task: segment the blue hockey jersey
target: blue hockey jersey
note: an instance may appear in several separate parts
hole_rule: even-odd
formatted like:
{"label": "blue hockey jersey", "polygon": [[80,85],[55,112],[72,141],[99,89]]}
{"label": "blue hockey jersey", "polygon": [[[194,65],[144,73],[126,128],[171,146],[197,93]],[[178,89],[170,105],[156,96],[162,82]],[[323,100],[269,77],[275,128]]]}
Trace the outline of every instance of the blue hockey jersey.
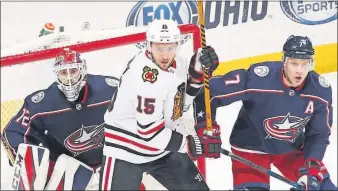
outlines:
{"label": "blue hockey jersey", "polygon": [[93,75],[87,74],[87,83],[82,89],[80,95],[79,100],[75,102],[69,102],[58,88],[56,82],[44,90],[37,91],[33,93],[25,98],[23,106],[17,114],[4,129],[4,136],[15,156],[19,143],[25,143],[37,145],[41,144],[49,149],[51,154],[50,158],[55,161],[59,155],[64,154],[71,156],[88,165],[97,165],[101,163],[102,158],[103,140],[104,136],[103,124],[104,120],[103,117],[111,98],[115,91],[119,82],[117,78],[97,75]]}
{"label": "blue hockey jersey", "polygon": [[[210,86],[212,117],[215,121],[216,111],[217,107],[225,106],[241,99],[243,104],[233,128],[230,138],[230,144],[235,147],[258,151],[271,154],[283,154],[291,151],[295,149],[303,149],[305,159],[312,158],[322,160],[327,146],[329,142],[330,129],[332,124],[332,91],[330,85],[323,77],[311,70],[301,86],[295,88],[291,88],[285,85],[282,80],[282,62],[263,62],[251,66],[248,70],[240,69],[232,71],[222,76],[218,76],[210,79]],[[205,120],[205,115],[204,95],[204,91],[201,91],[199,95],[195,98],[195,112],[199,114],[195,121],[200,122]]]}

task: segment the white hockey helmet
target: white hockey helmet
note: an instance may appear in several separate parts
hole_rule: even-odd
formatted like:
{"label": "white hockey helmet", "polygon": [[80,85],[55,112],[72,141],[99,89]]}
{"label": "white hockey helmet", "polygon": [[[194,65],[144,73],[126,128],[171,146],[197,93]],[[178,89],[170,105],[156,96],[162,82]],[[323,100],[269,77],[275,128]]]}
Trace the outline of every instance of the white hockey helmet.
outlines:
{"label": "white hockey helmet", "polygon": [[57,55],[54,64],[54,71],[56,75],[58,85],[57,86],[64,94],[66,98],[70,101],[76,101],[80,94],[81,89],[85,86],[87,77],[87,70],[86,61],[80,57],[79,53],[75,51],[69,50],[69,48],[65,48],[64,50]]}
{"label": "white hockey helmet", "polygon": [[178,47],[180,46],[181,38],[180,30],[179,29],[177,25],[173,20],[159,19],[160,20],[155,20],[151,23],[149,24],[146,33],[147,49],[150,53],[151,51],[151,42],[166,43],[170,43],[174,42],[178,43]]}

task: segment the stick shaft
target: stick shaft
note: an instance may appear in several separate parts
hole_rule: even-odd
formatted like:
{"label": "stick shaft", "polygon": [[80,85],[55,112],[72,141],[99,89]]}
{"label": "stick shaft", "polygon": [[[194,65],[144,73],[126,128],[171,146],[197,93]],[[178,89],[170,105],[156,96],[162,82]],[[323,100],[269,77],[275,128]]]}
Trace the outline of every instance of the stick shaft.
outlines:
{"label": "stick shaft", "polygon": [[[203,67],[203,71],[204,91],[204,96],[205,106],[206,118],[207,132],[209,135],[212,134],[212,125],[211,114],[210,97],[209,78],[209,68],[207,68]],[[198,10],[200,26],[201,36],[201,46],[203,49],[206,45],[205,28],[204,21],[203,2],[204,1],[199,0],[198,3]]]}
{"label": "stick shaft", "polygon": [[223,154],[230,157],[231,158],[249,166],[255,169],[271,176],[292,186],[296,188],[299,188],[300,186],[299,184],[286,178],[285,177],[278,174],[261,166],[254,163],[248,160],[234,154],[224,149],[222,149],[222,154]]}

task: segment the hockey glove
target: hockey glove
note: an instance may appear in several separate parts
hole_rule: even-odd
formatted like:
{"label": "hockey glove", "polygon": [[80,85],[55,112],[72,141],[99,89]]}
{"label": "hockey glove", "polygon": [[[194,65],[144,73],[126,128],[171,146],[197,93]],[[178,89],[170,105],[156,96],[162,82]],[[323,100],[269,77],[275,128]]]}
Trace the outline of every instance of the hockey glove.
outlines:
{"label": "hockey glove", "polygon": [[[206,134],[206,132],[205,132],[207,128],[206,121],[202,121],[204,122],[197,123],[195,126],[195,130],[198,136],[203,136],[201,135]],[[220,126],[214,121],[212,121],[212,136],[220,136]]]}
{"label": "hockey glove", "polygon": [[[213,158],[218,158],[220,157],[221,149],[221,145],[222,143],[220,135],[220,128],[214,120],[213,122],[212,129],[213,133],[212,136],[206,135],[204,131],[206,130],[206,124],[205,122],[199,123],[195,125],[195,129],[197,134],[197,136],[191,136],[193,135],[188,136],[188,152],[190,156],[193,160],[195,160],[200,157]],[[197,152],[200,151],[202,152]]]}
{"label": "hockey glove", "polygon": [[215,136],[217,137],[205,135],[200,136],[196,135],[189,135],[188,137],[187,135],[188,153],[189,155],[192,160],[196,160],[200,157],[213,158],[219,158],[220,156],[221,145],[222,143],[220,137],[221,136]]}
{"label": "hockey glove", "polygon": [[190,77],[191,77],[199,81],[199,82],[203,82],[203,72],[202,67],[210,68],[209,69],[209,77],[211,77],[213,71],[216,70],[219,64],[219,59],[214,49],[210,46],[206,46],[205,48],[200,48],[192,57],[190,61],[189,69],[189,73]]}
{"label": "hockey glove", "polygon": [[307,160],[305,161],[305,165],[299,169],[300,177],[298,181],[299,184],[304,186],[297,190],[319,190],[320,186],[321,181],[322,183],[323,178],[323,174],[326,173],[327,175],[327,171],[324,165],[321,161],[316,160],[312,159],[314,160]]}

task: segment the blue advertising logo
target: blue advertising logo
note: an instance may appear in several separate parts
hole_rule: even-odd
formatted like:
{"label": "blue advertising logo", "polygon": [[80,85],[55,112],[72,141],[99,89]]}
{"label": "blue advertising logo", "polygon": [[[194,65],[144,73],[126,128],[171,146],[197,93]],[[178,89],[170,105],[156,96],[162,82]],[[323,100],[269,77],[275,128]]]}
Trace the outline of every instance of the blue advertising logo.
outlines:
{"label": "blue advertising logo", "polygon": [[171,19],[175,21],[179,24],[187,24],[189,23],[194,24],[198,24],[198,12],[197,5],[195,1],[188,1],[168,2],[164,2],[140,1],[134,6],[129,14],[126,22],[126,26],[144,26],[151,22],[155,19]]}
{"label": "blue advertising logo", "polygon": [[313,25],[324,24],[333,21],[337,19],[337,13],[338,1],[319,1],[315,2],[311,1],[281,1],[280,4],[281,8],[285,15],[293,21],[301,24],[308,25]]}
{"label": "blue advertising logo", "polygon": [[[268,1],[206,1],[204,9],[205,25],[206,29],[212,29],[221,26],[237,25],[238,24],[262,20],[266,18],[268,7]],[[179,24],[198,24],[198,7],[196,1],[161,2],[143,1],[139,1],[132,9],[128,16],[126,23],[126,26],[141,26],[148,25],[152,20],[161,18],[172,19]]]}

